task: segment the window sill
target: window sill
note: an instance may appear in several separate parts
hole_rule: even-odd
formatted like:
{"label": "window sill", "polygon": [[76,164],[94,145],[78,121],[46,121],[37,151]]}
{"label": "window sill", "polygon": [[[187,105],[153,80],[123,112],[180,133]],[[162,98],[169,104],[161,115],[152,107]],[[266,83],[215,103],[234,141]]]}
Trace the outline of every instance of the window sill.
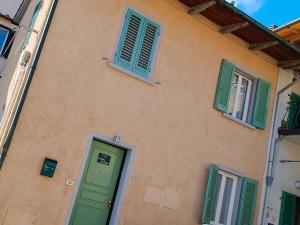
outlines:
{"label": "window sill", "polygon": [[236,122],[253,130],[257,129],[252,125],[246,122],[240,120],[227,113],[223,113],[223,116]]}
{"label": "window sill", "polygon": [[128,75],[129,75],[134,78],[142,81],[150,85],[154,85],[154,81],[151,79],[140,76],[129,70],[125,69],[122,67],[118,65],[113,62],[109,61],[108,63],[108,67],[109,66],[122,72]]}

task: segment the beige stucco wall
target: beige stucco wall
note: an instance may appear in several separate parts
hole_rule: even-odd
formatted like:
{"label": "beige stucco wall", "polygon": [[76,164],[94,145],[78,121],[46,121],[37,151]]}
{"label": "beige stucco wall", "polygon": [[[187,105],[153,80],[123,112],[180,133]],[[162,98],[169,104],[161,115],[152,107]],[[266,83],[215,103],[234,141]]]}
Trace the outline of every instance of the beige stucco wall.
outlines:
{"label": "beige stucco wall", "polygon": [[[277,72],[275,64],[253,52],[249,51],[244,44],[234,41],[230,35],[223,36],[212,26],[207,26],[201,20],[187,14],[185,7],[175,1],[149,0],[131,0],[75,1],[60,0],[57,8],[23,109],[14,136],[8,155],[0,174],[0,221],[7,225],[27,224],[64,225],[76,186],[66,186],[66,179],[72,179],[79,183],[78,177],[89,136],[93,132],[110,137],[117,131],[121,134],[124,142],[136,146],[136,154],[131,174],[140,176],[140,180],[129,179],[120,225],[184,224],[189,225],[197,224],[200,216],[208,166],[213,162],[244,172],[249,177],[262,181],[265,163],[271,114],[268,118],[267,130],[253,130],[223,117],[220,113],[212,108],[221,60],[225,58],[248,69],[273,84],[271,93],[270,112],[272,108]],[[112,59],[119,34],[124,13],[128,5],[161,23],[163,28],[153,75],[156,85],[151,86],[108,66],[105,58]],[[170,210],[144,201],[146,187],[167,188],[182,193],[178,210]],[[58,159],[58,167],[55,176],[51,179],[39,175],[42,162],[45,156]]]}

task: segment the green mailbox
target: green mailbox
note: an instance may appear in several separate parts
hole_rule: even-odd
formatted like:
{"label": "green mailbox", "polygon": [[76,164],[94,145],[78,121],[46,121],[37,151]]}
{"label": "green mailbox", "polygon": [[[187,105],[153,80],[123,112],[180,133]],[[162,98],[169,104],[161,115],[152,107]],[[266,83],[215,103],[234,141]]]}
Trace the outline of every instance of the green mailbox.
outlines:
{"label": "green mailbox", "polygon": [[40,175],[49,177],[53,177],[57,164],[57,160],[52,159],[48,158],[45,158],[43,164],[40,174]]}

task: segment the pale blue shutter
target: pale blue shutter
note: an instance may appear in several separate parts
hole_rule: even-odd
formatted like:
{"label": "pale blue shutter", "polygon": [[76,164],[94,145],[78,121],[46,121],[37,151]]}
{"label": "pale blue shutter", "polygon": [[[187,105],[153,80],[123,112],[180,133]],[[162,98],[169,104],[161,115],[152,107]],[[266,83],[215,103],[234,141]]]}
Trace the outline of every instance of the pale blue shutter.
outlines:
{"label": "pale blue shutter", "polygon": [[28,30],[23,42],[22,46],[23,50],[27,45],[29,41],[32,31],[32,29],[33,29],[36,22],[37,18],[39,14],[39,12],[42,6],[43,2],[44,1],[40,0],[36,7],[35,8],[34,12],[29,25]]}
{"label": "pale blue shutter", "polygon": [[125,69],[133,72],[138,75],[143,77],[148,78],[152,70],[155,53],[156,48],[160,31],[160,26],[154,22],[146,18],[130,9],[129,8],[126,15],[117,49],[115,55],[114,63],[119,66]]}
{"label": "pale blue shutter", "polygon": [[160,32],[160,26],[152,21],[145,19],[144,22],[141,39],[140,40],[139,47],[135,61],[134,70],[140,75],[145,77],[149,77],[153,65],[153,61],[158,39]]}
{"label": "pale blue shutter", "polygon": [[139,38],[142,36],[143,19],[140,15],[129,9],[126,15],[125,21],[122,30],[117,50],[115,56],[115,61],[114,59],[115,64],[116,64],[123,67],[124,68],[129,70],[133,70],[133,68],[135,57],[138,48]]}

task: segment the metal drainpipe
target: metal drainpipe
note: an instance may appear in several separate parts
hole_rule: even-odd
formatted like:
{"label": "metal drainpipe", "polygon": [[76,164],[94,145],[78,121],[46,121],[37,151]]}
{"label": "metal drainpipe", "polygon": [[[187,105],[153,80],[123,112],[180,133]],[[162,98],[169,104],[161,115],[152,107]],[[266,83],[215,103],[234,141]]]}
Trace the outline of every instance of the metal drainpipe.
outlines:
{"label": "metal drainpipe", "polygon": [[298,83],[300,80],[300,76],[299,76],[292,81],[294,82],[292,82],[277,92],[275,106],[275,110],[273,118],[271,135],[270,150],[268,160],[267,172],[266,181],[266,188],[264,196],[262,216],[261,225],[264,225],[265,219],[265,213],[267,205],[269,201],[269,191],[273,181],[274,177],[275,164],[276,162],[277,151],[279,144],[279,143],[282,139],[282,137],[277,137],[274,142],[274,139],[277,132],[276,126],[278,110],[279,106],[279,102],[281,94],[282,94],[294,85]]}
{"label": "metal drainpipe", "polygon": [[11,142],[16,126],[18,120],[25,100],[26,96],[28,92],[31,81],[34,73],[45,41],[49,28],[51,22],[58,2],[58,0],[52,0],[50,8],[48,12],[47,19],[44,27],[41,34],[36,51],[35,52],[32,64],[30,68],[29,74],[24,86],[23,90],[16,108],[16,111],[11,123],[8,133],[1,152],[0,163],[0,169],[1,169]]}

